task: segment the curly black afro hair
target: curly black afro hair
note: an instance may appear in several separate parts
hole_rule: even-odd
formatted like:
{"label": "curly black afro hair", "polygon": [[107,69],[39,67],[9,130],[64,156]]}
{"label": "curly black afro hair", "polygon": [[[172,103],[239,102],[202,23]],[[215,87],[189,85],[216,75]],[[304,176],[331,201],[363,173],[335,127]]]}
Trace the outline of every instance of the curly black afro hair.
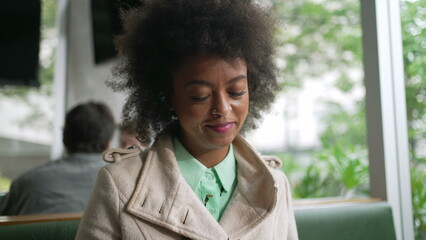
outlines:
{"label": "curly black afro hair", "polygon": [[123,111],[124,121],[131,120],[136,122],[140,141],[147,145],[165,129],[176,124],[177,121],[168,110],[168,99],[172,86],[172,72],[178,68],[186,58],[196,56],[217,57],[225,59],[243,59],[247,65],[250,102],[249,113],[244,126],[244,130],[254,128],[258,119],[262,117],[262,112],[269,108],[275,97],[275,93],[279,88],[276,77],[276,70],[273,59],[274,49],[274,27],[275,21],[271,16],[270,12],[255,2],[248,0],[154,0],[143,2],[139,7],[122,12],[123,34],[117,37],[115,42],[119,53],[120,59],[113,71],[113,75],[118,78],[109,84],[117,91],[123,91],[129,95]]}

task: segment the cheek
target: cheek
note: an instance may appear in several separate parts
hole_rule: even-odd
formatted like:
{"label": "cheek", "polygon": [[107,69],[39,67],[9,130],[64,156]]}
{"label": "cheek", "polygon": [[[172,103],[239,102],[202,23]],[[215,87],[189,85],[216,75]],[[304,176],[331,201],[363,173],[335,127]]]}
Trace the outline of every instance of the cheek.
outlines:
{"label": "cheek", "polygon": [[240,101],[236,102],[234,106],[235,106],[236,111],[240,116],[240,117],[245,119],[248,114],[249,108],[249,98],[247,95],[245,98]]}
{"label": "cheek", "polygon": [[190,106],[186,105],[178,109],[176,113],[180,122],[181,125],[195,125],[200,123],[204,121],[208,116],[205,115],[209,113],[205,111],[207,108],[203,106]]}
{"label": "cheek", "polygon": [[185,104],[182,104],[177,110],[177,114],[182,115],[182,117],[188,116],[195,117],[204,115],[205,107],[201,106]]}

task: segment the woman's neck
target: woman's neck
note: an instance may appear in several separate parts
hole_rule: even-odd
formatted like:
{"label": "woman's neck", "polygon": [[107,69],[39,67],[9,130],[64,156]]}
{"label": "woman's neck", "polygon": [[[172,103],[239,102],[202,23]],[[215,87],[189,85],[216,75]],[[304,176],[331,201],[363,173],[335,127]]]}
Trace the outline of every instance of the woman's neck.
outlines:
{"label": "woman's neck", "polygon": [[192,142],[189,143],[185,141],[180,137],[179,138],[179,139],[181,143],[190,154],[205,166],[208,168],[212,168],[218,164],[223,160],[224,160],[228,153],[229,149],[229,145],[227,146],[216,148],[204,148],[197,145]]}
{"label": "woman's neck", "polygon": [[198,154],[198,156],[193,155],[195,158],[205,166],[208,168],[211,168],[215,166],[221,162],[223,160],[224,160],[227,155],[229,150],[229,146],[226,147],[212,150],[204,153]]}

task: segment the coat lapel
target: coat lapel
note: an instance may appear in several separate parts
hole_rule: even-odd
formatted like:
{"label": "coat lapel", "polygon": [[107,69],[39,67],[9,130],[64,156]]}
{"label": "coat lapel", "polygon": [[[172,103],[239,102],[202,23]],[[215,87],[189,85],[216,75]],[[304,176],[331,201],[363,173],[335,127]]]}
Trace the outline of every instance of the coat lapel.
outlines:
{"label": "coat lapel", "polygon": [[[134,192],[127,206],[127,211],[138,218],[192,239],[216,239],[241,238],[270,215],[275,207],[277,199],[277,188],[273,176],[259,156],[242,137],[237,137],[233,144],[237,161],[238,183],[232,198],[225,211],[219,224],[202,204],[185,180],[181,174],[173,151],[171,137],[166,137],[156,142],[144,159],[143,168]],[[137,224],[144,225],[143,221]]]}
{"label": "coat lapel", "polygon": [[181,175],[173,152],[171,139],[168,137],[157,142],[148,153],[144,161],[142,172],[139,178],[134,192],[127,206],[127,211],[137,217],[192,239],[227,239],[227,234],[215,219],[211,215],[203,205]]}
{"label": "coat lapel", "polygon": [[276,182],[272,174],[260,156],[242,137],[238,136],[233,143],[235,151],[235,156],[237,161],[238,183],[233,196],[225,211],[220,223],[232,239],[242,238],[268,217],[273,211],[277,202],[277,189]]}

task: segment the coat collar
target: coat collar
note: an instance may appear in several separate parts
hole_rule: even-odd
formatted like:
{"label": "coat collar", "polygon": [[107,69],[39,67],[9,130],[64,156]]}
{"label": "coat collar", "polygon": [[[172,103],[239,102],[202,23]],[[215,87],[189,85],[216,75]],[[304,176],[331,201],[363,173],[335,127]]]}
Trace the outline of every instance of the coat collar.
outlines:
{"label": "coat collar", "polygon": [[127,211],[137,217],[187,237],[195,239],[218,239],[239,238],[246,234],[258,224],[268,217],[275,207],[277,200],[277,189],[276,182],[265,163],[243,138],[239,136],[233,141],[235,156],[237,161],[238,183],[231,200],[226,209],[219,223],[215,220],[199,200],[181,174],[174,155],[171,138],[167,136],[158,140],[146,154],[143,160],[144,162],[142,171],[133,194],[127,206]]}

